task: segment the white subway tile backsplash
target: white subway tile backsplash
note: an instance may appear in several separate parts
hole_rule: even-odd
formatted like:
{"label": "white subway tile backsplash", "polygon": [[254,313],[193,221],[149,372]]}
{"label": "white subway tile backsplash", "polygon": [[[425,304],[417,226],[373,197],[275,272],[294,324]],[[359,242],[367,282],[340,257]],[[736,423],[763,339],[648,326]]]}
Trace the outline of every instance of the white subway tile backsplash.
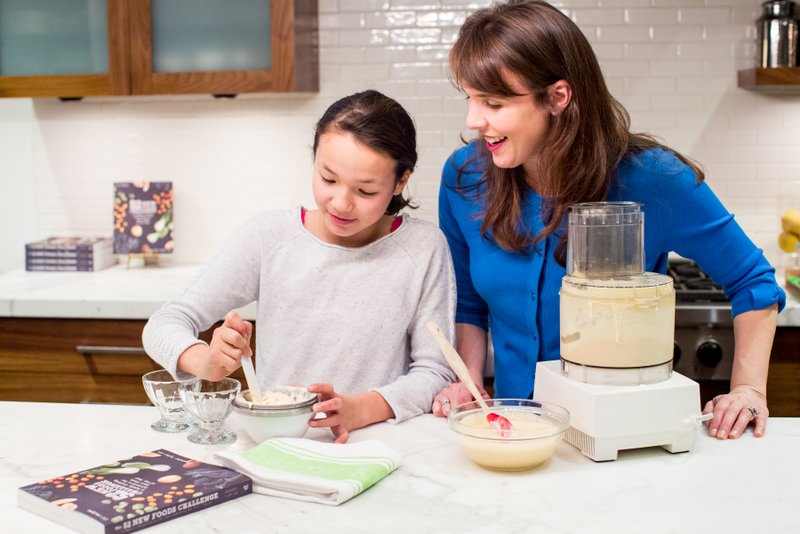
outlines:
{"label": "white subway tile backsplash", "polygon": [[392,79],[402,79],[415,80],[423,78],[442,77],[445,75],[445,67],[440,63],[431,63],[423,62],[421,63],[395,64],[391,68],[391,75]]}
{"label": "white subway tile backsplash", "polygon": [[654,59],[650,61],[650,71],[653,77],[667,76],[671,77],[680,76],[702,76],[705,72],[705,65],[703,61],[699,60],[684,60],[670,59],[664,60],[654,55]]}
{"label": "white subway tile backsplash", "polygon": [[658,42],[670,42],[679,44],[696,41],[703,41],[705,37],[705,26],[699,25],[664,25],[662,26],[651,26],[651,40]]}
{"label": "white subway tile backsplash", "polygon": [[620,8],[613,8],[603,7],[605,8],[587,9],[575,9],[571,11],[571,18],[579,25],[585,24],[596,25],[618,25],[626,23],[626,13],[624,9]]}
{"label": "white subway tile backsplash", "polygon": [[[775,147],[741,146],[737,146],[729,155],[728,159],[730,163],[735,164],[745,163],[750,164],[757,164],[761,162],[776,161],[781,161],[781,147]],[[755,175],[751,181],[751,187],[755,184],[759,176]]]}
{"label": "white subway tile backsplash", "polygon": [[641,8],[627,8],[625,18],[627,24],[638,26],[657,25],[665,25],[679,23],[678,13],[678,9],[653,7]]}
{"label": "white subway tile backsplash", "polygon": [[625,58],[637,60],[645,59],[649,60],[658,59],[670,59],[677,58],[678,54],[678,46],[674,43],[660,42],[656,43],[652,42],[642,42],[640,43],[628,43],[624,45],[625,51]]}
{"label": "white subway tile backsplash", "polygon": [[600,64],[605,77],[648,77],[651,75],[650,62],[645,60],[617,60],[615,61],[604,61]]}
{"label": "white subway tile backsplash", "polygon": [[728,7],[710,8],[712,7],[681,7],[678,11],[678,22],[685,24],[723,25],[731,24],[732,16],[732,9]]}
{"label": "white subway tile backsplash", "polygon": [[610,25],[606,26],[597,26],[597,39],[601,42],[620,42],[624,43],[637,42],[649,42],[651,39],[651,30],[650,26],[622,25]]}
{"label": "white subway tile backsplash", "polygon": [[395,44],[428,44],[441,42],[442,29],[414,28],[411,29],[403,29],[391,30],[390,35],[391,42]]}
{"label": "white subway tile backsplash", "polygon": [[714,59],[718,58],[723,59],[732,57],[733,53],[733,45],[728,42],[709,42],[692,42],[682,43],[678,45],[678,54],[681,58],[694,59]]}
{"label": "white subway tile backsplash", "polygon": [[365,50],[364,61],[368,63],[403,63],[412,62],[418,59],[417,50],[415,46],[406,45],[404,46],[392,46],[376,48],[377,47],[370,47]]}
{"label": "white subway tile backsplash", "polygon": [[[310,189],[312,128],[330,102],[351,92],[373,87],[396,98],[411,111],[417,125],[420,160],[409,187],[420,206],[413,214],[435,222],[440,172],[448,155],[462,144],[458,136],[473,137],[464,125],[466,102],[447,79],[447,55],[462,22],[472,10],[490,4],[490,0],[326,0],[319,2],[321,86],[319,95],[244,95],[226,102],[207,97],[93,98],[67,104],[53,100],[0,99],[0,156],[4,163],[0,201],[0,225],[20,230],[0,235],[0,272],[22,267],[24,242],[60,233],[110,234],[112,182],[136,180],[170,180],[175,183],[176,253],[166,261],[178,263],[205,262],[237,226],[258,211],[301,204],[314,207]],[[699,160],[708,172],[708,182],[759,246],[777,255],[775,236],[781,211],[800,208],[800,104],[797,96],[756,94],[736,88],[736,70],[755,65],[755,22],[762,10],[757,0],[560,0],[553,3],[575,20],[595,48],[610,91],[628,108],[634,129],[650,132],[682,152]]]}
{"label": "white subway tile backsplash", "polygon": [[414,27],[417,21],[417,17],[415,11],[386,11],[384,12],[373,12],[366,16],[366,25],[371,28],[386,28],[409,27]]}

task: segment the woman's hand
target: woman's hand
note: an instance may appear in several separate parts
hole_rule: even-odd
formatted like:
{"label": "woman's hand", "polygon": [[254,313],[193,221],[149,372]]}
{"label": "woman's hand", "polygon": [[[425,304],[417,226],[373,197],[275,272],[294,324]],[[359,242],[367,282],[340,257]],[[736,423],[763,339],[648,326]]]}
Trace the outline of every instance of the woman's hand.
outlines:
{"label": "woman's hand", "polygon": [[192,345],[180,356],[178,364],[179,368],[200,378],[213,381],[218,381],[232,373],[240,367],[242,356],[250,357],[253,355],[250,343],[252,332],[252,323],[243,320],[236,311],[231,311],[226,316],[223,325],[214,330],[211,341],[208,346],[201,344]]}
{"label": "woman's hand", "polygon": [[737,386],[727,394],[719,395],[707,403],[702,414],[713,413],[713,418],[707,423],[709,430],[709,435],[721,439],[735,439],[741,436],[748,425],[752,422],[754,423],[754,436],[761,438],[764,434],[769,413],[765,397],[754,389],[746,386]]}
{"label": "woman's hand", "polygon": [[[462,382],[457,382],[441,390],[434,398],[432,406],[432,411],[434,415],[443,417],[447,416],[452,406],[465,403],[473,400],[473,396]],[[484,399],[489,399],[490,395],[485,390],[482,386],[475,384]]]}
{"label": "woman's hand", "polygon": [[349,437],[349,432],[376,422],[384,421],[394,416],[394,412],[381,395],[374,391],[350,395],[341,395],[336,392],[332,384],[326,383],[308,385],[308,391],[319,395],[321,400],[313,406],[314,413],[325,413],[325,418],[315,418],[308,422],[310,427],[329,427],[334,436],[336,443],[345,443]]}

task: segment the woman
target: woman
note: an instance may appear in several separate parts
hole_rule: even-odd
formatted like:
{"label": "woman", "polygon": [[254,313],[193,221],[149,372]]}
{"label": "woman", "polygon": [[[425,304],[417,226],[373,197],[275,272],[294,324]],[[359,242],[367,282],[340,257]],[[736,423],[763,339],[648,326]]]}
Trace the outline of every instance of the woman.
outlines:
{"label": "woman", "polygon": [[[513,1],[474,12],[465,22],[450,54],[451,78],[468,99],[467,126],[478,134],[474,141],[454,153],[445,166],[440,191],[440,225],[448,239],[455,266],[458,291],[456,327],[459,350],[476,382],[482,385],[487,343],[487,330],[491,329],[495,358],[495,391],[497,397],[528,397],[532,394],[536,361],[559,359],[559,289],[564,270],[567,233],[565,224],[568,207],[579,202],[618,200],[642,202],[644,213],[646,271],[665,272],[669,251],[693,259],[724,288],[732,303],[736,347],[730,392],[707,403],[703,413],[714,413],[708,432],[721,439],[738,437],[752,420],[756,437],[764,434],[767,419],[766,384],[769,357],[778,312],[786,297],[775,282],[774,270],[706,185],[701,168],[649,136],[630,132],[629,116],[621,104],[610,95],[591,47],[577,26],[553,6],[541,1]],[[460,383],[445,388],[434,400],[433,413],[445,415],[451,405],[470,398]]]}

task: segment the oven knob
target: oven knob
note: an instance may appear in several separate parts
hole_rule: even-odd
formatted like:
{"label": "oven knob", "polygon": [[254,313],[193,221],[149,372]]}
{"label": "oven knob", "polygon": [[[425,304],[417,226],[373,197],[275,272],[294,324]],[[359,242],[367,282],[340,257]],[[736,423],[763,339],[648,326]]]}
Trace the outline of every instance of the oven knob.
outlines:
{"label": "oven knob", "polygon": [[718,342],[712,339],[703,342],[699,345],[696,352],[698,360],[704,365],[710,368],[712,368],[719,364],[723,357],[722,349]]}
{"label": "oven knob", "polygon": [[680,346],[677,342],[674,342],[673,357],[673,368],[677,365],[680,360],[682,352]]}

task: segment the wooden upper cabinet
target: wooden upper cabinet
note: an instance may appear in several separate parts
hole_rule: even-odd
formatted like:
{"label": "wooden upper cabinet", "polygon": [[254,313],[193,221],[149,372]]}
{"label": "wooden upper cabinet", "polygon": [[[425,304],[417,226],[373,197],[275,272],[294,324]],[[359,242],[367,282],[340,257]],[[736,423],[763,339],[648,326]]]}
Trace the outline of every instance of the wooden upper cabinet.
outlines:
{"label": "wooden upper cabinet", "polygon": [[47,0],[0,0],[0,97],[73,97],[130,94],[128,43],[129,39],[125,2],[114,0],[61,0],[54,2]]}
{"label": "wooden upper cabinet", "polygon": [[[74,97],[108,95],[205,94],[234,94],[250,92],[311,92],[319,89],[317,22],[317,0],[107,0],[0,0],[0,97]],[[27,64],[43,63],[33,72],[25,72]],[[73,19],[64,30],[62,22],[67,15]],[[65,56],[70,67],[66,73],[63,67]],[[88,59],[82,63],[71,61],[75,57]],[[32,62],[25,57],[38,59]]]}

